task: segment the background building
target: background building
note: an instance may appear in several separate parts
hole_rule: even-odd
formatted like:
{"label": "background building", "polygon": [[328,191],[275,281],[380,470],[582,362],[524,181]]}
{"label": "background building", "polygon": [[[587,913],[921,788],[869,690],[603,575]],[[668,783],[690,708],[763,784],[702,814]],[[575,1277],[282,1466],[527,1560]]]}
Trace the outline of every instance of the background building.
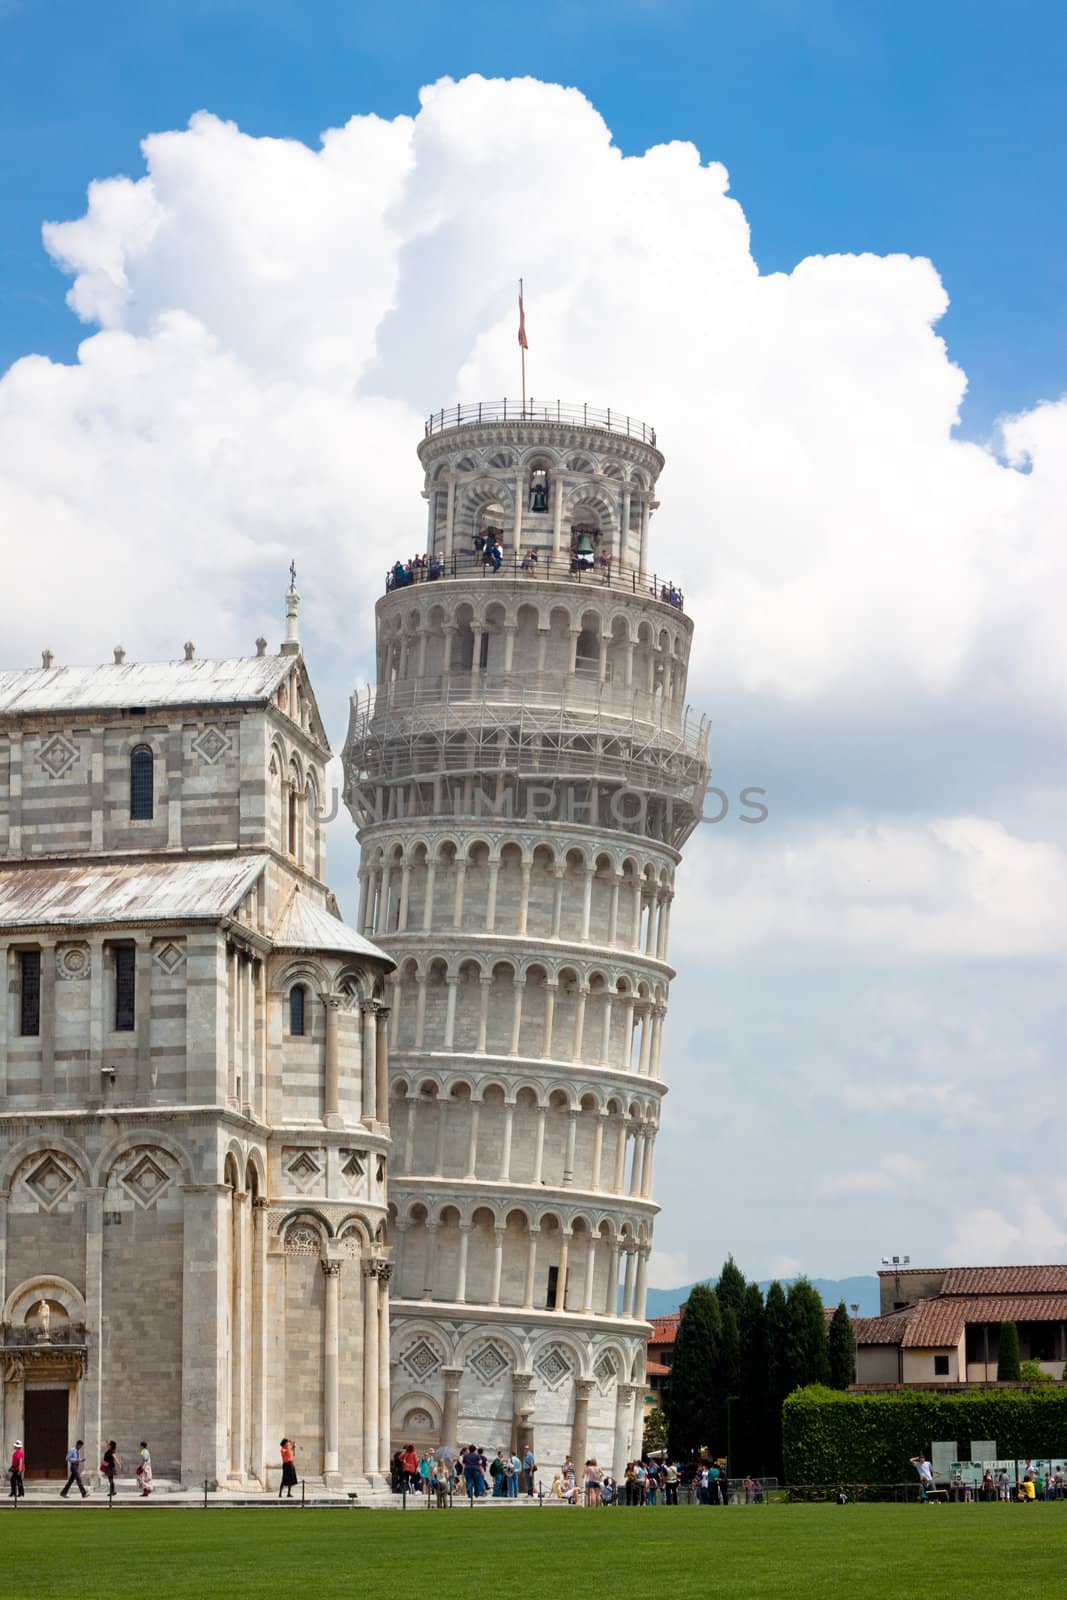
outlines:
{"label": "background building", "polygon": [[340,921],[327,885],[320,813],[328,748],[296,635],[297,595],[289,592],[289,638],[279,654],[234,660],[172,662],[63,668],[46,653],[41,670],[0,672],[0,953],[6,973],[0,1019],[0,1436],[25,1438],[30,1476],[61,1475],[69,1441],[83,1436],[93,1467],[110,1436],[129,1458],[147,1437],[159,1478],[263,1483],[283,1433],[298,1439],[302,1473],[336,1485],[377,1470],[388,1441],[388,1271],[384,1234],[388,1140],[383,980],[391,961]]}
{"label": "background building", "polygon": [[1012,1322],[1017,1326],[1021,1360],[1036,1360],[1047,1373],[1060,1380],[1067,1366],[1067,1265],[1037,1265],[1008,1267],[896,1268],[879,1273],[881,1316],[852,1320],[857,1343],[856,1377],[858,1385],[963,1385],[997,1381],[1001,1323]]}
{"label": "background building", "polygon": [[482,405],[434,415],[419,450],[428,506],[427,563],[395,570],[377,609],[377,690],[354,701],[345,753],[346,795],[362,844],[360,929],[394,956],[391,1091],[395,1151],[390,1174],[396,1264],[392,1333],[394,1441],[533,1445],[542,1462],[595,1457],[618,1468],[640,1445],[646,1334],[645,1295],[653,1226],[653,1152],[663,1088],[662,1039],[669,981],[668,924],[680,849],[700,816],[707,777],[707,724],[686,713],[685,688],[692,629],[675,586],[649,574],[649,520],[662,461],[652,430],[621,414],[556,405],[535,415]]}

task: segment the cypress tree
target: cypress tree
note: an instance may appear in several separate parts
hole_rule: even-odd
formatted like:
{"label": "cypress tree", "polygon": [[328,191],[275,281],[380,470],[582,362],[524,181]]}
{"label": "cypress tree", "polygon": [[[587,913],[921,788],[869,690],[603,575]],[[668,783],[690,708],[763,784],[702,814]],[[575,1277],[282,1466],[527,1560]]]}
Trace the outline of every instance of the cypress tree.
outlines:
{"label": "cypress tree", "polygon": [[782,1476],[782,1404],[793,1386],[790,1381],[787,1355],[788,1321],[786,1296],[779,1282],[775,1281],[769,1285],[764,1310],[764,1344],[766,1364],[766,1376],[764,1396],[764,1463],[767,1474]]}
{"label": "cypress tree", "polygon": [[741,1399],[735,1411],[733,1448],[739,1472],[762,1473],[764,1467],[767,1372],[765,1346],[765,1314],[763,1296],[757,1283],[751,1283],[746,1288],[739,1319],[741,1346],[740,1379],[738,1389]]}
{"label": "cypress tree", "polygon": [[997,1375],[998,1381],[1019,1381],[1021,1377],[1021,1369],[1019,1343],[1017,1327],[1014,1321],[1004,1321],[1000,1323]]}
{"label": "cypress tree", "polygon": [[741,1342],[737,1315],[731,1304],[720,1310],[721,1330],[718,1353],[713,1376],[713,1393],[715,1404],[715,1431],[712,1441],[716,1454],[732,1455],[736,1447],[737,1404],[740,1396]]}
{"label": "cypress tree", "polygon": [[856,1361],[856,1346],[854,1333],[845,1303],[841,1301],[835,1311],[828,1333],[829,1381],[831,1387],[844,1391],[855,1381]]}
{"label": "cypress tree", "polygon": [[703,1447],[712,1444],[716,1422],[713,1385],[722,1328],[720,1309],[715,1293],[707,1284],[694,1286],[683,1309],[676,1339],[666,1406],[671,1454],[682,1460],[694,1459]]}
{"label": "cypress tree", "polygon": [[724,1264],[716,1288],[716,1293],[721,1310],[725,1311],[728,1307],[732,1309],[739,1320],[746,1289],[746,1281],[744,1275],[735,1263],[731,1254]]}
{"label": "cypress tree", "polygon": [[807,1278],[801,1277],[790,1286],[787,1302],[786,1364],[789,1382],[787,1391],[812,1384],[827,1384],[829,1377],[829,1359],[826,1322],[821,1297]]}

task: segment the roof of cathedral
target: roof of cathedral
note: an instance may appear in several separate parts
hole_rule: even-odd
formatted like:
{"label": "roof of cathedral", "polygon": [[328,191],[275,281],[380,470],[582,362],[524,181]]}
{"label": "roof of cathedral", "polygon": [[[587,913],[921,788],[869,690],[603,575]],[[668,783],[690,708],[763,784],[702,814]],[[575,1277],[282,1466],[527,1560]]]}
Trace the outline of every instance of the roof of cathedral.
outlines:
{"label": "roof of cathedral", "polygon": [[221,918],[233,912],[263,870],[267,859],[260,854],[191,861],[146,861],[54,866],[24,864],[0,870],[0,928],[40,925],[89,925],[111,922],[173,921]]}
{"label": "roof of cathedral", "polygon": [[352,929],[325,907],[314,901],[297,886],[284,909],[270,938],[275,949],[316,950],[353,953],[395,966],[393,959],[367,939]]}
{"label": "roof of cathedral", "polygon": [[293,667],[293,655],[266,655],[218,660],[185,660],[155,663],[116,663],[93,666],[70,666],[0,671],[0,714],[80,710],[144,708],[174,705],[256,703],[268,700]]}

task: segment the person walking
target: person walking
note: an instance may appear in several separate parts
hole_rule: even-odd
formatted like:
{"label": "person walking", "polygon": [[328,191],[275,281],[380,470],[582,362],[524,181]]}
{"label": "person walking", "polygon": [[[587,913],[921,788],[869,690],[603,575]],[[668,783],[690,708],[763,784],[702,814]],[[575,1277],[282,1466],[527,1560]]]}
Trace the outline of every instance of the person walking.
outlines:
{"label": "person walking", "polygon": [[523,1456],[522,1466],[526,1485],[526,1492],[528,1497],[533,1497],[535,1489],[536,1461],[532,1446],[528,1446]]}
{"label": "person walking", "polygon": [[603,1479],[603,1471],[599,1467],[595,1458],[591,1458],[585,1465],[584,1474],[585,1481],[586,1503],[588,1507],[599,1507],[601,1503],[601,1490]]}
{"label": "person walking", "polygon": [[146,1440],[141,1440],[140,1445],[140,1456],[136,1476],[141,1486],[143,1499],[149,1497],[153,1490],[153,1478],[150,1454]]}
{"label": "person walking", "polygon": [[505,1465],[506,1481],[506,1494],[508,1499],[516,1499],[518,1495],[522,1466],[521,1460],[517,1454],[513,1453],[508,1457]]}
{"label": "person walking", "polygon": [[925,1457],[921,1451],[917,1456],[910,1458],[910,1462],[916,1469],[920,1482],[920,1495],[923,1502],[927,1501],[929,1493],[934,1488],[934,1483],[931,1463]]}
{"label": "person walking", "polygon": [[448,1463],[438,1458],[435,1465],[432,1479],[432,1483],[436,1498],[436,1509],[447,1509],[450,1481],[450,1473]]}
{"label": "person walking", "polygon": [[10,1497],[16,1499],[24,1497],[25,1491],[24,1481],[25,1455],[21,1439],[15,1439],[9,1469],[10,1491]]}
{"label": "person walking", "polygon": [[668,1461],[664,1469],[664,1505],[678,1506],[678,1469],[675,1463]]}
{"label": "person walking", "polygon": [[469,1445],[461,1457],[466,1492],[469,1499],[474,1499],[478,1492],[478,1484],[481,1477],[480,1455],[473,1445]]}
{"label": "person walking", "polygon": [[296,1442],[284,1437],[280,1444],[282,1475],[278,1498],[281,1499],[285,1490],[285,1498],[292,1498],[292,1491],[298,1481],[295,1463]]}
{"label": "person walking", "polygon": [[68,1474],[65,1486],[60,1494],[60,1498],[66,1498],[72,1486],[76,1485],[80,1492],[82,1498],[86,1498],[88,1493],[82,1478],[82,1471],[84,1464],[83,1440],[79,1439],[68,1451],[66,1457],[66,1462]]}
{"label": "person walking", "polygon": [[116,1491],[116,1475],[121,1466],[121,1461],[117,1451],[116,1441],[109,1439],[101,1464],[101,1470],[108,1484],[109,1497],[113,1497]]}

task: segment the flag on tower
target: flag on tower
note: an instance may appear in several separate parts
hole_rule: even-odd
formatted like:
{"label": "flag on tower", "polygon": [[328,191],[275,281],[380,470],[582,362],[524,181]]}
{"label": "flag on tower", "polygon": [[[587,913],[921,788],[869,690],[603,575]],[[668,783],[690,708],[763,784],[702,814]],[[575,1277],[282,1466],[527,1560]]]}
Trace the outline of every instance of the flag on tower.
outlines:
{"label": "flag on tower", "polygon": [[519,283],[519,316],[518,339],[519,346],[524,350],[529,349],[525,326],[522,280],[520,278]]}

